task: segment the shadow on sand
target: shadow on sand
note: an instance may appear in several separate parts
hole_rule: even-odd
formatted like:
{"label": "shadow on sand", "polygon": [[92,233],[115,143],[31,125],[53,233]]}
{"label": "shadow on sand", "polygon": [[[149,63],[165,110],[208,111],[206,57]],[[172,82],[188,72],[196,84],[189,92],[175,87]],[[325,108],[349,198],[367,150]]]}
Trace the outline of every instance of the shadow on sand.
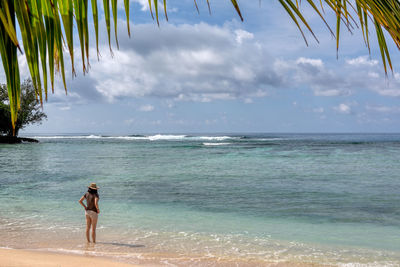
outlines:
{"label": "shadow on sand", "polygon": [[96,244],[108,245],[119,246],[123,247],[136,248],[141,248],[145,247],[144,245],[136,244],[129,244],[113,242],[99,242]]}

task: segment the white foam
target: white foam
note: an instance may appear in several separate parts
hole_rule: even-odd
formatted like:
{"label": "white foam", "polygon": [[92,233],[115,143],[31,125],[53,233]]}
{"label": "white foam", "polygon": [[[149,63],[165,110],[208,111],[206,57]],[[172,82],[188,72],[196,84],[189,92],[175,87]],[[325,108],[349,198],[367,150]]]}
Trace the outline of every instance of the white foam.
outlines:
{"label": "white foam", "polygon": [[[38,251],[51,252],[67,254],[85,255],[100,256],[109,256],[107,257],[114,256],[120,256],[121,254],[121,252],[104,251],[92,251],[76,249],[53,248],[52,248],[41,248],[37,249],[30,249],[33,251]],[[124,254],[123,252],[122,255]]]}
{"label": "white foam", "polygon": [[184,135],[160,134],[145,136],[105,136],[90,134],[92,135],[66,135],[44,136],[34,136],[31,138],[40,139],[108,139],[131,140],[148,140],[152,141],[165,140],[190,140],[197,141],[195,140],[206,141],[222,141],[232,139],[237,139],[240,137],[220,136],[190,136]]}
{"label": "white foam", "polygon": [[92,139],[98,139],[102,138],[102,136],[96,135],[90,135],[85,138]]}
{"label": "white foam", "polygon": [[197,138],[201,139],[199,140],[217,141],[221,141],[229,139],[232,139],[232,137],[226,136],[201,136]]}
{"label": "white foam", "polygon": [[147,138],[152,141],[161,140],[178,140],[183,139],[187,136],[185,135],[166,135],[156,134],[158,135],[148,136]]}
{"label": "white foam", "polygon": [[217,146],[228,145],[232,143],[203,143],[204,146]]}

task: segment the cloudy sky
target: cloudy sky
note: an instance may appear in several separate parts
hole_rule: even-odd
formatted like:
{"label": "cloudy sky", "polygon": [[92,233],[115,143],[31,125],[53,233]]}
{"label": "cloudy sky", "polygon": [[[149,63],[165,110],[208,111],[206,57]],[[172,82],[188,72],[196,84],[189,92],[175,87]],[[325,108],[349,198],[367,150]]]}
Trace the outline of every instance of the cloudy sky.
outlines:
{"label": "cloudy sky", "polygon": [[[49,119],[41,125],[28,127],[24,132],[33,133],[95,133],[118,134],[151,133],[249,132],[400,132],[400,67],[400,57],[396,47],[390,42],[395,71],[386,79],[376,41],[372,40],[372,52],[371,57],[363,42],[361,33],[357,30],[352,34],[343,29],[339,57],[336,57],[336,42],[318,18],[305,4],[303,8],[320,43],[307,33],[308,47],[293,23],[277,1],[257,1],[239,1],[245,21],[242,23],[228,0],[211,0],[212,16],[208,14],[206,1],[198,1],[200,16],[196,11],[192,0],[168,0],[169,23],[162,16],[160,28],[151,19],[146,0],[131,0],[131,24],[132,38],[128,39],[124,11],[120,9],[119,30],[119,51],[113,43],[114,58],[110,55],[102,20],[101,27],[101,58],[98,62],[92,37],[91,68],[88,74],[82,75],[80,60],[76,60],[77,77],[73,79],[68,65],[68,95],[66,96],[60,82],[44,107]],[[24,76],[28,76],[26,64],[21,55],[21,68]],[[334,18],[329,19],[334,26]]]}

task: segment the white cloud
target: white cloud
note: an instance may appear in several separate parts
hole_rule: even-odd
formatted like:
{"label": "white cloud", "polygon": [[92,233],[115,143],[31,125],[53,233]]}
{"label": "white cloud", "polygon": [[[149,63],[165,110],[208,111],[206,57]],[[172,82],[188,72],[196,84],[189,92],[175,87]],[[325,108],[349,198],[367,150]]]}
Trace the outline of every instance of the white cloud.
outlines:
{"label": "white cloud", "polygon": [[301,57],[297,59],[296,64],[301,65],[310,65],[314,67],[321,68],[324,66],[323,61],[320,59],[315,59],[309,58]]}
{"label": "white cloud", "polygon": [[155,109],[154,106],[150,105],[141,105],[143,106],[139,107],[139,111],[146,112],[150,112],[154,110]]}
{"label": "white cloud", "polygon": [[349,114],[351,113],[351,109],[350,105],[342,103],[341,104],[335,107],[334,106],[334,110],[338,112],[339,113],[345,114]]}
{"label": "white cloud", "polygon": [[236,78],[241,81],[251,81],[256,78],[255,75],[255,74],[251,69],[246,66],[242,66],[242,67],[235,66],[234,68],[233,66],[233,71]]}
{"label": "white cloud", "polygon": [[338,89],[319,89],[318,87],[314,89],[314,95],[319,96],[333,97],[336,96],[348,95],[351,94],[348,90],[346,93],[346,91]]}
{"label": "white cloud", "polygon": [[[280,62],[280,65],[289,70],[294,71],[294,73],[292,76],[295,82],[294,86],[299,85],[304,85],[311,88],[316,96],[332,97],[339,96],[344,96],[352,94],[351,83],[345,80],[341,79],[337,73],[330,69],[327,69],[322,59],[317,59],[301,57],[294,62],[288,61],[285,63]],[[290,73],[285,74],[290,76]]]}
{"label": "white cloud", "polygon": [[[108,101],[112,102],[121,98],[132,97],[136,98],[145,97],[152,97],[170,99],[177,101],[188,101],[209,102],[215,100],[223,100],[265,97],[269,89],[280,87],[282,83],[280,76],[271,66],[273,62],[267,54],[258,48],[255,42],[243,42],[240,48],[237,44],[238,32],[228,27],[211,26],[207,24],[202,23],[195,25],[163,25],[161,30],[151,24],[137,25],[135,29],[135,39],[121,38],[120,43],[121,50],[114,51],[114,58],[109,55],[107,47],[103,47],[104,52],[101,60],[93,64],[89,74],[86,78],[90,78],[94,89]],[[239,33],[241,40],[252,38],[241,29]],[[93,48],[90,53],[95,57],[95,52]],[[154,42],[154,36],[157,36],[157,42]]]}
{"label": "white cloud", "polygon": [[[146,11],[149,10],[148,0],[130,0],[130,2],[135,2],[141,5],[141,9],[142,11]],[[120,2],[122,2],[121,0]]]}
{"label": "white cloud", "polygon": [[222,64],[224,59],[215,51],[205,48],[200,50],[194,51],[182,51],[180,55],[184,61],[190,64],[204,64],[217,65]]}
{"label": "white cloud", "polygon": [[367,56],[363,56],[348,60],[345,65],[336,64],[327,66],[322,59],[317,59],[301,57],[295,61],[279,59],[275,64],[276,69],[295,82],[290,86],[298,86],[303,85],[308,87],[313,90],[314,95],[327,97],[348,96],[353,95],[358,90],[369,90],[378,93],[379,95],[391,97],[400,97],[400,74],[395,72],[393,76],[385,80],[380,73],[383,73],[382,69],[377,60],[371,60]]}
{"label": "white cloud", "polygon": [[[400,74],[396,73],[388,82],[384,81],[381,68],[376,60],[370,60],[365,56],[355,58],[332,64],[321,58],[302,57],[296,58],[275,58],[270,55],[271,50],[266,46],[252,33],[229,26],[214,26],[203,23],[192,25],[183,24],[178,26],[167,24],[159,28],[152,23],[148,24],[135,25],[135,38],[128,39],[125,32],[120,34],[120,50],[114,50],[114,57],[111,56],[106,46],[102,47],[102,59],[97,63],[96,50],[92,47],[90,51],[92,64],[89,74],[84,77],[78,72],[78,77],[68,85],[69,91],[66,98],[60,82],[54,96],[49,97],[50,102],[70,102],[81,102],[101,99],[111,102],[121,99],[146,97],[163,99],[169,102],[168,107],[173,107],[175,101],[187,101],[208,102],[216,100],[233,100],[238,99],[244,103],[249,103],[255,99],[265,97],[277,90],[291,89],[303,87],[308,88],[317,96],[330,97],[346,97],[354,94],[359,90],[371,90],[382,96],[393,97],[400,97]],[[20,67],[28,74],[25,56],[20,56]],[[134,0],[144,6],[148,6],[147,0]],[[80,63],[78,57],[76,61],[77,70]],[[157,42],[153,37],[157,35]],[[81,53],[77,49],[76,54]]]}
{"label": "white cloud", "polygon": [[379,62],[376,60],[372,60],[367,57],[369,56],[362,56],[355,58],[346,60],[346,63],[350,65],[357,66],[374,66],[378,65]]}
{"label": "white cloud", "polygon": [[235,39],[238,44],[242,44],[244,40],[250,40],[254,38],[254,34],[251,33],[241,29],[239,29],[235,31],[236,37]]}

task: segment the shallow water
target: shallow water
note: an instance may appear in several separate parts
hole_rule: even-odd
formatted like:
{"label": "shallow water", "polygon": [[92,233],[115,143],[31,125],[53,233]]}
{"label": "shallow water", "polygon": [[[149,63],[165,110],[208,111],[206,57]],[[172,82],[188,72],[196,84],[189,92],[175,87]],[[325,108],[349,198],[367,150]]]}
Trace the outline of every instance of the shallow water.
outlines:
{"label": "shallow water", "polygon": [[[40,144],[0,145],[0,246],[6,247],[40,249],[77,253],[96,253],[135,263],[157,262],[163,264],[208,266],[238,263],[243,266],[262,265],[272,262],[314,263],[335,265],[400,266],[400,240],[398,236],[400,228],[400,152],[400,135],[391,134],[337,135],[298,135],[292,134],[228,135],[187,135],[111,136],[88,135],[74,136],[40,136]],[[84,222],[83,209],[77,202],[90,182],[96,182],[100,187],[100,214],[97,245],[93,247],[86,247],[83,234]]]}

